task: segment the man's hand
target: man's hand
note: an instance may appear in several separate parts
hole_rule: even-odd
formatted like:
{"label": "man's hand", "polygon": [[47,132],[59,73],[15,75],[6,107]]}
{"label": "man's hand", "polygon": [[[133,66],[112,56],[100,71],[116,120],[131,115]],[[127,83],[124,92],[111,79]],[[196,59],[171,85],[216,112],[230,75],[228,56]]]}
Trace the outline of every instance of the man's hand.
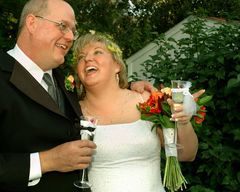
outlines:
{"label": "man's hand", "polygon": [[92,141],[86,140],[75,140],[77,141],[73,141],[62,144],[51,149],[47,151],[41,152],[40,153],[40,158],[42,173],[45,173],[51,171],[67,172],[75,170],[83,169],[88,167],[92,160],[92,155],[96,146]]}
{"label": "man's hand", "polygon": [[192,94],[192,96],[195,98],[199,98],[203,93],[204,95],[205,91],[206,90],[202,89],[198,91]]}
{"label": "man's hand", "polygon": [[156,90],[150,82],[146,81],[138,81],[134,82],[131,82],[130,89],[137,92],[142,93],[145,91],[147,91],[151,93],[152,92]]}

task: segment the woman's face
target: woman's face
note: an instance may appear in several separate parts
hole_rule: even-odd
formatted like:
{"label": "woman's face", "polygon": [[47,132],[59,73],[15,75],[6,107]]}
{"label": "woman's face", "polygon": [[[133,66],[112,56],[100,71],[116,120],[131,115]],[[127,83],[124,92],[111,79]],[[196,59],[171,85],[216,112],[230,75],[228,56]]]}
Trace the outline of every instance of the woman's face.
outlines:
{"label": "woman's face", "polygon": [[107,49],[103,43],[97,42],[92,42],[84,47],[80,54],[79,60],[77,68],[78,75],[81,81],[85,87],[92,86],[96,85],[100,83],[104,83],[104,84],[113,82],[116,83],[116,74],[120,71],[120,67],[118,63],[114,60],[111,52]]}

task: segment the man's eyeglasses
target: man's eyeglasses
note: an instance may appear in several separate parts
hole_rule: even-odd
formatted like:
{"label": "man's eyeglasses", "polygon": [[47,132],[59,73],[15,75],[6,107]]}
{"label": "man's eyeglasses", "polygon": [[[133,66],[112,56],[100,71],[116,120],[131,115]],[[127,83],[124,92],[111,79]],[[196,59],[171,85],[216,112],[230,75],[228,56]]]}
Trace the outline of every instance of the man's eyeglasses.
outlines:
{"label": "man's eyeglasses", "polygon": [[63,22],[59,22],[51,20],[41,16],[36,16],[34,17],[40,18],[53,23],[58,27],[59,27],[60,31],[65,34],[69,32],[69,31],[73,31],[72,32],[74,36],[74,40],[75,40],[77,39],[79,35],[77,30],[74,31],[71,29],[70,28],[68,25]]}

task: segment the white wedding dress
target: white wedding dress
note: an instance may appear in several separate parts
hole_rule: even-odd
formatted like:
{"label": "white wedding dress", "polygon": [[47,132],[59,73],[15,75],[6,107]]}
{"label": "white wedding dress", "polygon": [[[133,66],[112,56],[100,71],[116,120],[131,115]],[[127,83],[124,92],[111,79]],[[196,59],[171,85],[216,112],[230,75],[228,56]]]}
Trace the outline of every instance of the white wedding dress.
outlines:
{"label": "white wedding dress", "polygon": [[151,130],[151,125],[149,121],[138,120],[132,123],[108,125],[101,125],[97,126],[96,133],[93,141],[97,144],[96,152],[93,157],[93,161],[89,169],[89,180],[92,185],[92,192],[163,192],[165,191],[162,185],[160,169],[160,142],[155,130]]}

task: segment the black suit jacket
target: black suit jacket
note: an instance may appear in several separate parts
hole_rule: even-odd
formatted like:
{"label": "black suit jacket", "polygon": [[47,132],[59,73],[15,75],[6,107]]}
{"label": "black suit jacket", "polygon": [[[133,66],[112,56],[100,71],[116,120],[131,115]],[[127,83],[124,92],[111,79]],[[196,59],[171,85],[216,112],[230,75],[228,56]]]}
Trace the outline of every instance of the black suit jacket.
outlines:
{"label": "black suit jacket", "polygon": [[53,172],[44,174],[38,184],[32,187],[27,187],[28,183],[30,164],[30,153],[37,152],[49,149],[66,142],[77,139],[79,124],[78,124],[81,113],[77,98],[75,93],[69,92],[64,88],[64,80],[59,69],[53,70],[53,74],[59,86],[63,92],[65,103],[65,114],[62,113],[49,95],[35,79],[14,59],[6,53],[0,52],[0,140],[0,192],[12,191],[17,192],[23,191],[42,192],[73,192],[73,181],[79,178],[79,172],[77,171],[67,173]]}

